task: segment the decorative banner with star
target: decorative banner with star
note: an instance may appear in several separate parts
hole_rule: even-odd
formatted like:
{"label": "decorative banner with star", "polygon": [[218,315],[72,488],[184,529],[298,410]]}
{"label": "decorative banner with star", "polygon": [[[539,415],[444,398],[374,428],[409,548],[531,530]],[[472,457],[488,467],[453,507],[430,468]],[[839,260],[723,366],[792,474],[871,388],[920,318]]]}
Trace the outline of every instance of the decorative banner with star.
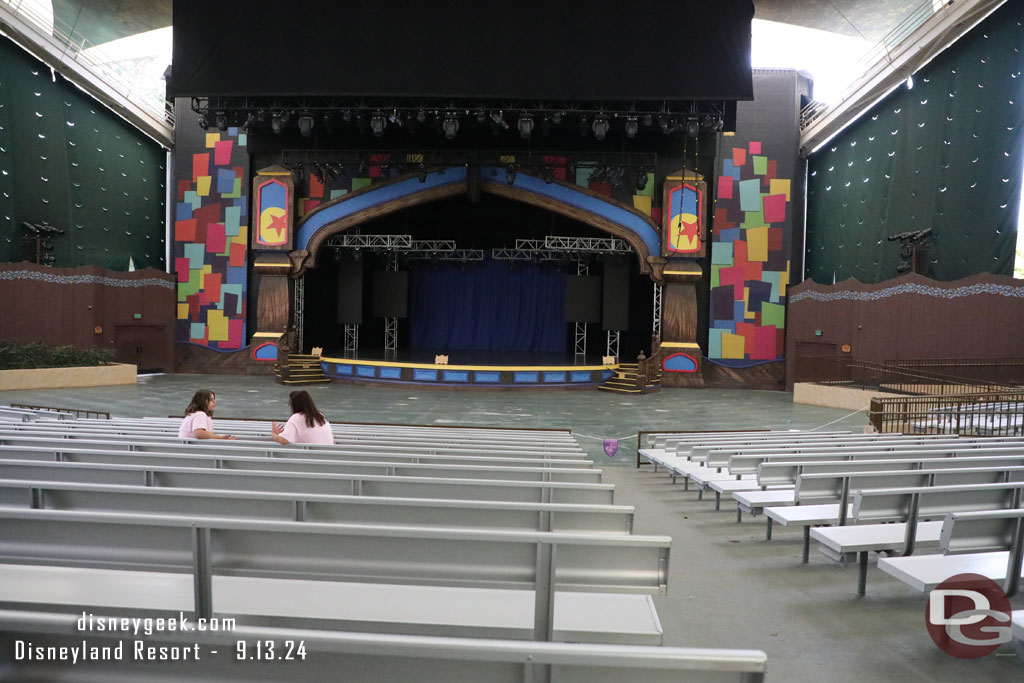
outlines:
{"label": "decorative banner with star", "polygon": [[257,249],[275,251],[288,251],[292,250],[293,226],[293,213],[292,209],[294,190],[291,174],[287,169],[275,166],[258,171],[253,185],[254,223],[252,248]]}
{"label": "decorative banner with star", "polygon": [[683,173],[666,177],[663,188],[663,207],[662,246],[663,256],[683,256],[695,258],[703,257],[706,252],[704,225],[704,213],[706,184],[699,175],[689,171],[684,178]]}

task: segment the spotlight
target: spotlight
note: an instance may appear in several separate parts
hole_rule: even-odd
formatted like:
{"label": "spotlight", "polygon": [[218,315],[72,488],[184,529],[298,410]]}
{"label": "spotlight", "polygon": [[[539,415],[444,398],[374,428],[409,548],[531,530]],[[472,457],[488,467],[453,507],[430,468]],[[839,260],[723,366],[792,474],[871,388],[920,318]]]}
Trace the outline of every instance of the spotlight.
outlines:
{"label": "spotlight", "polygon": [[215,118],[215,122],[218,129],[223,132],[227,130],[227,118],[225,112],[218,112]]}
{"label": "spotlight", "polygon": [[423,163],[419,163],[417,167],[416,175],[420,183],[425,183],[427,179],[427,174],[428,174],[426,165]]}
{"label": "spotlight", "polygon": [[552,184],[554,177],[554,172],[552,166],[545,166],[542,170],[542,177],[546,184]]}
{"label": "spotlight", "polygon": [[352,119],[352,112],[349,110],[344,110],[342,113],[342,120],[346,123],[350,123]]}
{"label": "spotlight", "polygon": [[442,126],[446,139],[450,140],[454,140],[460,127],[459,119],[453,114],[447,114],[444,119]]}
{"label": "spotlight", "polygon": [[557,125],[562,122],[562,113],[557,112],[552,115],[551,120],[553,124]]}
{"label": "spotlight", "polygon": [[695,138],[698,137],[700,128],[698,120],[695,118],[688,118],[686,124],[686,135],[691,138]]}
{"label": "spotlight", "polygon": [[387,119],[383,113],[379,111],[376,111],[371,118],[370,125],[374,136],[379,137],[383,137],[385,129],[387,125]]}
{"label": "spotlight", "polygon": [[326,169],[329,176],[332,180],[336,179],[340,176],[338,168],[336,164],[328,164]]}
{"label": "spotlight", "polygon": [[207,117],[204,115],[200,115],[198,119],[198,124],[202,130],[208,130],[209,124]]}
{"label": "spotlight", "polygon": [[360,177],[365,174],[367,170],[367,164],[365,160],[361,160],[358,167],[357,172]]}
{"label": "spotlight", "polygon": [[[325,181],[325,175],[324,170],[320,163],[318,162],[313,165],[313,174],[322,185]],[[300,120],[300,129],[301,127],[301,118]]]}
{"label": "spotlight", "polygon": [[495,111],[490,114],[491,119],[498,127],[502,129],[506,129],[509,127],[507,122],[505,120],[503,114],[499,111]]}
{"label": "spotlight", "polygon": [[524,113],[519,116],[517,123],[517,127],[521,138],[528,139],[531,137],[534,126],[534,118],[532,114]]}
{"label": "spotlight", "polygon": [[262,123],[266,121],[267,115],[266,111],[262,109],[261,109],[257,111],[257,120]]}
{"label": "spotlight", "polygon": [[313,117],[309,115],[301,115],[298,120],[298,125],[300,132],[303,137],[308,137],[310,136],[315,123]]}
{"label": "spotlight", "polygon": [[322,121],[324,129],[328,135],[333,135],[335,131],[334,119],[330,113],[325,113],[323,116]]}
{"label": "spotlight", "polygon": [[425,111],[421,109],[417,113],[415,118],[417,122],[421,124],[426,121],[427,115]]}
{"label": "spotlight", "polygon": [[272,118],[272,129],[275,134],[280,134],[285,126],[286,119],[283,113],[276,113]]}
{"label": "spotlight", "polygon": [[477,123],[482,124],[486,122],[487,116],[486,112],[483,110],[479,110],[476,114],[476,119]]}
{"label": "spotlight", "polygon": [[247,116],[245,121],[241,127],[242,131],[249,132],[251,128],[255,125],[256,121],[256,115],[250,112]]}
{"label": "spotlight", "polygon": [[643,116],[642,122],[644,126],[647,127],[651,126],[653,122],[653,117],[650,113]]}
{"label": "spotlight", "polygon": [[589,120],[586,115],[581,115],[579,120],[579,124],[580,134],[583,136],[587,136],[590,131]]}
{"label": "spotlight", "polygon": [[638,192],[644,190],[648,183],[648,173],[644,167],[641,167],[636,171],[635,186]]}
{"label": "spotlight", "polygon": [[610,126],[608,118],[602,114],[595,117],[592,128],[595,136],[595,139],[602,142],[605,138]]}
{"label": "spotlight", "polygon": [[638,122],[636,117],[629,117],[625,124],[625,133],[627,137],[631,139],[635,137],[638,131]]}
{"label": "spotlight", "polygon": [[670,133],[669,120],[664,116],[658,116],[658,124],[662,132],[666,135]]}
{"label": "spotlight", "polygon": [[507,173],[507,183],[510,185],[514,184],[517,172],[514,164],[509,164],[506,169]]}

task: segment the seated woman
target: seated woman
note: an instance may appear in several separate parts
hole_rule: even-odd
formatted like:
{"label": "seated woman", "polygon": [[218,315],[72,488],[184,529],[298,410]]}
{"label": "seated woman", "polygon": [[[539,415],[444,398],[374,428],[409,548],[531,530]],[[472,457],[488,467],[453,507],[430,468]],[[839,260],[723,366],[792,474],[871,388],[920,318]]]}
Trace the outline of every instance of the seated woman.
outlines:
{"label": "seated woman", "polygon": [[276,422],[272,423],[272,438],[278,443],[285,445],[291,443],[334,444],[334,437],[330,424],[316,407],[311,397],[307,391],[292,391],[289,396],[289,403],[292,414],[286,424],[282,426]]}
{"label": "seated woman", "polygon": [[214,439],[235,439],[232,435],[219,435],[214,432],[212,426],[212,416],[216,404],[215,393],[209,390],[203,389],[196,392],[185,411],[185,416],[179,429],[178,438]]}

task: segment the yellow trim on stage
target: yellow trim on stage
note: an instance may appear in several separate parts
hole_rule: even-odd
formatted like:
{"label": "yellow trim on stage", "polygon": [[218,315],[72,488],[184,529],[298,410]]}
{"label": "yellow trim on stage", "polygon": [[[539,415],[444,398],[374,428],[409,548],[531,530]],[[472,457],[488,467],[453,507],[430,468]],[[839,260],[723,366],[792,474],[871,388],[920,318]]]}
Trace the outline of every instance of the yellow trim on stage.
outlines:
{"label": "yellow trim on stage", "polygon": [[292,174],[290,171],[285,171],[273,172],[275,171],[268,172],[258,171],[256,175],[261,177],[270,176],[288,176]]}
{"label": "yellow trim on stage", "polygon": [[662,348],[700,348],[699,344],[695,343],[675,342],[662,342],[661,345]]}
{"label": "yellow trim on stage", "polygon": [[693,271],[667,270],[664,270],[663,273],[670,275],[703,275],[703,271],[699,270]]}
{"label": "yellow trim on stage", "polygon": [[508,366],[492,365],[488,366],[478,365],[439,365],[432,363],[417,363],[363,360],[327,357],[321,356],[321,362],[369,366],[393,367],[423,369],[450,370],[497,371],[519,372],[524,371],[546,371],[550,372],[565,371],[592,371],[619,368],[618,364],[613,365],[567,366]]}
{"label": "yellow trim on stage", "polygon": [[257,332],[252,335],[254,339],[258,337],[261,338],[275,338],[279,337],[284,333],[264,332]]}

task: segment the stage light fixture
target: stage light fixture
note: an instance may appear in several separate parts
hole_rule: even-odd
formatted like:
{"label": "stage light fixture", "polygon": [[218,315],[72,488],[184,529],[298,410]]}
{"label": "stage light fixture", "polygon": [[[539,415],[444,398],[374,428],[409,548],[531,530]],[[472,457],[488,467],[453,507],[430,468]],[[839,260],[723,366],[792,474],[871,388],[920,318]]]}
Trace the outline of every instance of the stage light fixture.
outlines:
{"label": "stage light fixture", "polygon": [[562,121],[562,113],[556,111],[551,118],[552,123],[556,125],[560,124]]}
{"label": "stage light fixture", "polygon": [[280,134],[285,126],[285,119],[282,114],[277,114],[272,117],[272,129],[275,134]]}
{"label": "stage light fixture", "polygon": [[691,138],[696,138],[699,134],[700,128],[698,120],[695,118],[688,118],[686,124],[686,135]]}
{"label": "stage light fixture", "polygon": [[585,115],[581,115],[579,121],[579,128],[581,136],[586,136],[591,132],[590,123],[588,117]]}
{"label": "stage light fixture", "polygon": [[545,183],[549,184],[553,183],[554,177],[554,169],[550,166],[544,166],[542,169],[542,177]]}
{"label": "stage light fixture", "polygon": [[625,133],[627,137],[631,139],[635,137],[638,131],[638,122],[636,117],[628,117],[625,126]]}
{"label": "stage light fixture", "polygon": [[531,137],[534,126],[534,119],[532,114],[524,113],[519,116],[517,123],[517,128],[522,139],[528,139]]}
{"label": "stage light fixture", "polygon": [[609,119],[604,115],[602,114],[595,117],[593,124],[593,130],[596,140],[603,141],[605,138],[610,126]]}
{"label": "stage light fixture", "polygon": [[658,121],[659,126],[662,132],[666,135],[670,133],[669,120],[664,116],[659,116]]}
{"label": "stage light fixture", "polygon": [[208,130],[209,124],[207,117],[204,115],[200,115],[198,118],[198,124],[203,131]]}
{"label": "stage light fixture", "polygon": [[326,169],[329,176],[332,180],[339,178],[339,172],[336,164],[328,164]]}
{"label": "stage light fixture", "polygon": [[426,183],[428,173],[426,165],[423,163],[419,163],[417,167],[416,175],[420,183]]}
{"label": "stage light fixture", "polygon": [[[325,175],[324,170],[320,163],[318,162],[313,165],[313,174],[320,183],[323,184],[325,183]],[[300,128],[301,126],[301,118],[300,120]]]}
{"label": "stage light fixture", "polygon": [[493,111],[490,115],[492,121],[500,128],[504,130],[508,129],[508,124],[504,118],[503,113],[499,111]]}
{"label": "stage light fixture", "polygon": [[352,112],[349,110],[344,110],[342,113],[342,120],[346,123],[350,123],[352,119]]}
{"label": "stage light fixture", "polygon": [[303,137],[309,137],[311,134],[315,123],[313,117],[309,115],[303,115],[298,118],[298,125],[300,132]]}
{"label": "stage light fixture", "polygon": [[335,131],[334,120],[330,113],[325,113],[323,116],[322,121],[324,129],[328,135],[333,135]]}
{"label": "stage light fixture", "polygon": [[256,121],[256,115],[250,112],[247,116],[245,122],[241,125],[241,130],[248,133],[253,126],[255,125]]}
{"label": "stage light fixture", "polygon": [[458,118],[453,114],[447,114],[444,119],[442,126],[446,139],[450,140],[454,140],[458,132],[460,125]]}
{"label": "stage light fixture", "polygon": [[215,118],[215,122],[218,129],[223,132],[227,130],[227,115],[223,112],[218,112]]}
{"label": "stage light fixture", "polygon": [[379,137],[383,137],[387,123],[387,119],[383,113],[379,111],[375,112],[371,118],[370,125],[374,136]]}
{"label": "stage light fixture", "polygon": [[642,119],[643,125],[647,127],[651,126],[653,122],[653,116],[650,114],[645,114]]}
{"label": "stage light fixture", "polygon": [[514,164],[509,164],[506,169],[507,173],[507,182],[510,186],[514,184],[517,172],[516,168]]}
{"label": "stage light fixture", "polygon": [[266,121],[267,115],[266,111],[262,109],[257,111],[256,117],[258,121],[262,123]]}
{"label": "stage light fixture", "polygon": [[479,110],[476,114],[476,119],[477,123],[482,124],[486,122],[487,118],[486,112],[483,110]]}
{"label": "stage light fixture", "polygon": [[417,113],[415,119],[417,122],[422,124],[426,121],[427,115],[425,111],[421,109]]}
{"label": "stage light fixture", "polygon": [[361,176],[366,173],[367,169],[367,164],[365,160],[361,160],[358,166],[357,172]]}
{"label": "stage light fixture", "polygon": [[644,190],[648,183],[648,172],[643,166],[636,170],[635,186],[638,192]]}

